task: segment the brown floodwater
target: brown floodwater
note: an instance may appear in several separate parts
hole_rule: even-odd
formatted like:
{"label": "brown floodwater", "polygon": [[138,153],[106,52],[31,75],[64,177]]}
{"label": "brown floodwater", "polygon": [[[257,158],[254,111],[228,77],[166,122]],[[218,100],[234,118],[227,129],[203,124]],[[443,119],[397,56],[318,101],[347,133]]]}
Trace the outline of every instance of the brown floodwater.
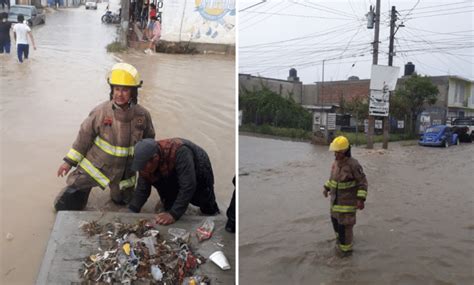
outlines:
{"label": "brown floodwater", "polygon": [[341,259],[334,254],[335,239],[329,217],[329,201],[322,196],[323,184],[328,178],[334,156],[325,146],[240,135],[239,140],[239,228],[240,284],[464,284],[474,284],[474,185],[473,181],[474,165],[474,144],[464,144],[443,148],[433,148],[404,143],[390,143],[389,150],[369,150],[362,148],[354,148],[352,154],[363,166],[369,182],[369,190],[365,209],[357,212],[357,223],[355,227],[354,254],[350,257]]}
{"label": "brown floodwater", "polygon": [[[231,182],[235,172],[235,62],[233,58],[224,56],[145,54],[137,51],[119,55],[108,54],[104,47],[115,39],[116,27],[102,24],[100,20],[106,4],[101,2],[97,11],[87,10],[83,7],[49,12],[46,16],[46,24],[32,28],[38,49],[30,52],[30,59],[22,65],[17,62],[14,48],[11,55],[0,56],[0,193],[1,267],[0,284],[31,284],[35,281],[54,221],[53,200],[65,183],[65,178],[56,178],[56,172],[77,134],[80,124],[94,107],[108,98],[110,89],[106,82],[107,72],[116,61],[123,60],[136,66],[145,82],[139,94],[139,102],[150,110],[158,138],[179,137],[190,139],[204,148],[210,156],[214,168],[216,195],[222,211],[226,209],[232,195],[233,187]],[[109,202],[109,192],[93,189],[87,210],[116,210]],[[154,192],[142,211],[152,213],[159,196]]]}

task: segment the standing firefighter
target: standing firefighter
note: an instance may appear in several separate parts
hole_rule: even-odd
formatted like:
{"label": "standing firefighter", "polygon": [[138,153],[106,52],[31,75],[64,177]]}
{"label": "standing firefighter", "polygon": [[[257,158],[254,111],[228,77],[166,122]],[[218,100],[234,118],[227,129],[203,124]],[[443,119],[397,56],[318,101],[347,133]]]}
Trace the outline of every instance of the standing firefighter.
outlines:
{"label": "standing firefighter", "polygon": [[149,112],[137,103],[138,89],[142,84],[137,71],[131,64],[119,63],[112,68],[108,82],[111,88],[110,99],[94,108],[82,124],[76,139],[57,172],[58,177],[68,173],[73,166],[78,167],[67,177],[67,185],[56,198],[54,205],[56,210],[81,210],[85,208],[92,187],[98,186],[104,189],[109,186],[111,199],[115,203],[121,205],[127,204],[131,200],[136,179],[136,173],[130,169],[135,144],[143,138],[154,138],[155,133]]}
{"label": "standing firefighter", "polygon": [[330,192],[331,199],[331,219],[337,238],[337,245],[341,252],[348,255],[352,252],[353,228],[356,222],[356,209],[363,210],[367,192],[368,186],[366,177],[361,166],[356,159],[351,157],[351,150],[349,142],[347,138],[343,136],[337,136],[330,145],[329,150],[335,152],[335,160],[332,165],[330,179],[325,183],[323,193],[326,198]]}

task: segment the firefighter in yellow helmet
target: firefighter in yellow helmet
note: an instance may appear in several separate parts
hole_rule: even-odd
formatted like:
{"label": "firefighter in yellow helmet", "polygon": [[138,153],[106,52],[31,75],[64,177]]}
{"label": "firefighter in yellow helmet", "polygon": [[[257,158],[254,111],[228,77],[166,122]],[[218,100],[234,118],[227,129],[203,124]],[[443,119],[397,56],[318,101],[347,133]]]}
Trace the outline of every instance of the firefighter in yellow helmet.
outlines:
{"label": "firefighter in yellow helmet", "polygon": [[111,88],[110,95],[110,100],[106,101],[95,107],[81,125],[78,135],[71,148],[64,158],[57,172],[57,176],[63,176],[69,173],[72,167],[77,168],[69,174],[66,181],[67,185],[58,195],[55,200],[54,206],[57,211],[64,210],[81,210],[85,208],[92,187],[99,187],[103,189],[109,188],[111,200],[117,205],[125,205],[132,199],[136,178],[136,172],[129,170],[133,159],[134,145],[143,138],[155,138],[155,133],[150,114],[145,108],[137,103],[138,89],[143,84],[135,67],[126,63],[118,63],[113,66],[108,78],[108,82]]}
{"label": "firefighter in yellow helmet", "polygon": [[332,224],[337,238],[337,248],[345,255],[352,253],[353,229],[356,222],[356,210],[361,210],[365,207],[364,203],[367,196],[368,183],[362,167],[357,160],[351,157],[351,149],[350,144],[347,138],[343,136],[339,136],[334,139],[330,145],[329,150],[335,152],[335,160],[331,168],[331,172],[329,180],[324,185],[324,189],[323,193],[326,198],[329,194],[331,198],[330,208]]}

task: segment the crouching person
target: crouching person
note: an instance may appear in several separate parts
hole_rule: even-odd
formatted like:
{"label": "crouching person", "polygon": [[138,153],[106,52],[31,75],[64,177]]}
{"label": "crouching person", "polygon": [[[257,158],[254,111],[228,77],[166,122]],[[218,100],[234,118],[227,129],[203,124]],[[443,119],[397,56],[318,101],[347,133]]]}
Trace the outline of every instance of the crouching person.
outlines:
{"label": "crouching person", "polygon": [[136,144],[133,162],[131,167],[133,171],[139,171],[137,186],[132,200],[129,205],[130,211],[138,213],[149,197],[152,186],[156,188],[166,211],[157,215],[156,222],[164,225],[171,224],[178,220],[185,212],[190,203],[199,207],[202,213],[212,215],[219,213],[214,192],[214,178],[211,163],[206,152],[200,147],[188,140],[177,138],[171,138],[157,141],[150,139],[143,139]]}

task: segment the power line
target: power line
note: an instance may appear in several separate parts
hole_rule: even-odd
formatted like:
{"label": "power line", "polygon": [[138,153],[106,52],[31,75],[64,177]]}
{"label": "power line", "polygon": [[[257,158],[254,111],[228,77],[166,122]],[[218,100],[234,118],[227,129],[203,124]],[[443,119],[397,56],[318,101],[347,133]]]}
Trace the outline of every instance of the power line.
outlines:
{"label": "power line", "polygon": [[313,18],[322,19],[341,20],[349,20],[351,19],[343,18],[325,17],[320,16],[308,15],[295,14],[283,13],[273,13],[257,11],[249,11],[246,13],[261,14],[271,15],[286,16],[304,18]]}
{"label": "power line", "polygon": [[[474,12],[474,10],[470,10],[466,11],[462,11],[454,13],[447,13],[437,14],[422,16],[417,16],[416,19],[430,17],[441,16],[448,15],[461,14]],[[407,20],[411,20],[416,18],[407,18]]]}
{"label": "power line", "polygon": [[[462,4],[470,3],[472,1],[461,1],[463,2],[459,2],[444,4],[440,4],[433,6],[428,6],[420,7],[416,10],[430,9],[433,8],[437,8],[447,6],[451,6],[455,5]],[[410,10],[411,9],[397,9],[398,13],[399,12]]]}
{"label": "power line", "polygon": [[353,16],[345,12],[340,11],[330,8],[320,5],[313,3],[304,4],[296,2],[297,1],[292,1],[293,4],[309,8],[314,9],[319,11],[323,11],[325,12],[347,17],[351,19],[353,18]]}
{"label": "power line", "polygon": [[262,0],[261,2],[257,3],[243,9],[239,10],[239,12],[242,12],[254,7],[262,4],[266,2],[266,0]]}

